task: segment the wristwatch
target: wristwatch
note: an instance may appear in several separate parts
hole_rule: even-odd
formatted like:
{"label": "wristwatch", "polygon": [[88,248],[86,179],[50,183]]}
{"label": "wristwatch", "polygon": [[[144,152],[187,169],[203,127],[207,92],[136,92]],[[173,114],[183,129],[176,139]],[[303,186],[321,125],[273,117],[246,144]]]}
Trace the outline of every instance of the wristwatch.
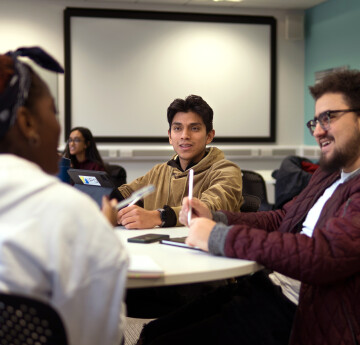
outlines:
{"label": "wristwatch", "polygon": [[160,226],[160,227],[164,227],[164,226],[166,222],[166,210],[162,208],[156,210],[159,211],[160,215],[160,218],[162,222]]}

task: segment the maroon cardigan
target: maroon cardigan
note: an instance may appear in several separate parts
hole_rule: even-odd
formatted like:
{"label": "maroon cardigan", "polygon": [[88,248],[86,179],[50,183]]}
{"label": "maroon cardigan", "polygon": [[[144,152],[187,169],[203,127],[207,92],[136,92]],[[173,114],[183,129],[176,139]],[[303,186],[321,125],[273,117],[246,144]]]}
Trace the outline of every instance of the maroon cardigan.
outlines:
{"label": "maroon cardigan", "polygon": [[360,174],[354,176],[344,183],[338,186],[334,193],[324,206],[312,236],[300,235],[302,224],[309,210],[328,187],[339,177],[339,173],[327,174],[318,168],[307,186],[298,197],[284,205],[282,210],[252,213],[239,213],[223,212],[228,216],[229,225],[236,224],[230,230],[226,238],[225,247],[225,256],[254,260],[266,267],[301,281],[300,297],[291,335],[290,344],[321,345],[360,344]]}
{"label": "maroon cardigan", "polygon": [[83,161],[85,162],[78,162],[74,168],[79,169],[89,170],[100,171],[105,171],[105,167],[95,162],[88,160]]}

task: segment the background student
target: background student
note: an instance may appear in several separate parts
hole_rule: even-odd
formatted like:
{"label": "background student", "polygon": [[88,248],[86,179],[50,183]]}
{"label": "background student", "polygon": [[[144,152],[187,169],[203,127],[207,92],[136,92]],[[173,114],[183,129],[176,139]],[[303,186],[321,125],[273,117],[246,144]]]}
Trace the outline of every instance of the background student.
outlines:
{"label": "background student", "polygon": [[78,169],[91,170],[102,171],[106,171],[105,165],[98,151],[95,141],[91,132],[88,128],[82,127],[76,127],[71,130],[64,152],[64,157],[70,159],[72,168]]}
{"label": "background student", "polygon": [[126,185],[120,186],[115,196],[120,200],[128,197],[135,191],[150,184],[155,185],[156,191],[144,199],[144,209],[136,205],[123,208],[118,214],[118,223],[124,225],[127,229],[179,226],[178,216],[183,197],[188,195],[188,171],[191,167],[194,171],[194,180],[193,195],[201,200],[212,210],[224,209],[238,212],[242,203],[242,182],[241,171],[237,165],[225,159],[223,152],[215,147],[207,148],[206,146],[212,142],[215,134],[213,127],[213,109],[199,96],[191,95],[184,99],[175,99],[168,108],[167,115],[169,126],[168,135],[170,143],[173,147],[176,154],[167,162],[157,165],[143,176]]}
{"label": "background student", "polygon": [[45,68],[63,74],[63,68],[39,47],[19,49],[0,56],[0,251],[0,291],[10,293],[25,295],[50,303],[59,313],[64,323],[70,345],[119,345],[123,339],[124,317],[124,306],[123,302],[128,262],[125,248],[115,235],[110,221],[116,224],[116,213],[111,203],[104,198],[103,202],[103,212],[108,219],[104,217],[96,204],[88,197],[51,175],[56,174],[59,160],[57,150],[60,128],[56,118],[54,102],[47,86],[29,66],[21,62],[18,56],[27,56]]}

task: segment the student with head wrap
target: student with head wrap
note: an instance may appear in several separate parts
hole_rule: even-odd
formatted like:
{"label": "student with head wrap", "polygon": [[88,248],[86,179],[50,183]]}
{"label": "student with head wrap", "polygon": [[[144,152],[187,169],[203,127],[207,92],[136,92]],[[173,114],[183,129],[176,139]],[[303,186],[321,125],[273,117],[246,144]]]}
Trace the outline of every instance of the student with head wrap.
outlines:
{"label": "student with head wrap", "polygon": [[[62,67],[39,47],[19,49],[0,56],[0,242],[0,291],[10,293],[26,295],[49,303],[57,310],[63,321],[67,334],[69,345],[119,345],[123,339],[123,320],[124,316],[123,297],[125,288],[127,265],[127,253],[114,234],[110,222],[102,215],[94,201],[49,174],[55,174],[58,169],[58,159],[57,148],[60,129],[56,119],[54,102],[47,86],[33,70],[18,58],[25,55],[44,68],[59,73],[63,73]],[[116,214],[110,202],[104,199],[103,212],[112,222],[116,222]]]}

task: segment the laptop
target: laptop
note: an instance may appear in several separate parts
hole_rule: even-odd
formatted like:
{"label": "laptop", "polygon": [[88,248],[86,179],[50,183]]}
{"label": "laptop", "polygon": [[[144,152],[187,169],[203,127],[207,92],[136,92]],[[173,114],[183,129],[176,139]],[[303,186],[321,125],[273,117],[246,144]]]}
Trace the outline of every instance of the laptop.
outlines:
{"label": "laptop", "polygon": [[75,188],[87,194],[96,201],[100,208],[101,207],[102,201],[102,197],[105,195],[109,195],[115,187],[115,185],[112,181],[108,173],[104,171],[85,170],[81,169],[75,169],[71,168],[67,170],[70,177],[74,184]]}

